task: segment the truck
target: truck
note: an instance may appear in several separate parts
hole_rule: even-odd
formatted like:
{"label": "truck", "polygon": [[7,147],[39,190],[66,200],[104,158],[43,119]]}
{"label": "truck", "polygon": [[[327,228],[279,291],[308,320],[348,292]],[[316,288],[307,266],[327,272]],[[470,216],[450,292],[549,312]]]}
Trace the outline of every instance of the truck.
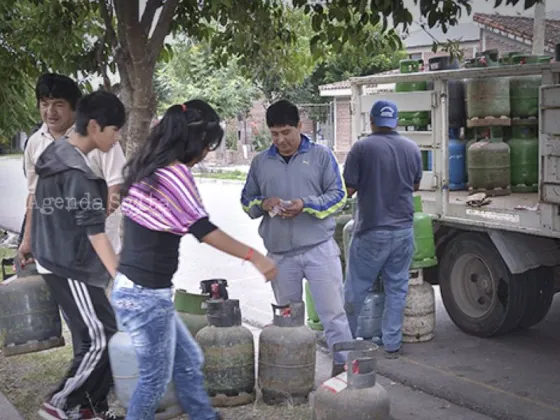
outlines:
{"label": "truck", "polygon": [[[550,309],[554,296],[560,289],[560,62],[552,62],[541,64],[525,64],[433,71],[420,71],[412,73],[356,77],[351,78],[351,128],[353,141],[370,134],[369,111],[374,102],[381,99],[394,101],[400,112],[430,111],[432,124],[423,131],[407,131],[402,126],[396,129],[415,142],[421,150],[432,152],[432,167],[424,170],[419,192],[422,199],[423,211],[432,216],[438,265],[424,270],[424,279],[433,285],[439,285],[444,306],[453,323],[466,333],[482,337],[490,337],[533,326],[541,322]],[[449,191],[449,136],[448,132],[449,96],[449,82],[459,80],[466,82],[482,78],[508,78],[541,74],[538,103],[538,192],[520,193],[489,197],[491,203],[477,208],[468,203],[469,191]],[[372,93],[371,86],[405,82],[428,82],[429,90],[404,92]]]}

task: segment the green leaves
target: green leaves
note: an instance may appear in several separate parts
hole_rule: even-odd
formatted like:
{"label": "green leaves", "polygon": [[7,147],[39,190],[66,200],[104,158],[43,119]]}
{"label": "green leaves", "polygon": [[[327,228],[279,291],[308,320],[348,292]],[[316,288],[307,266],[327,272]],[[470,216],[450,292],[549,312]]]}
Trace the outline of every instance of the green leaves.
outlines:
{"label": "green leaves", "polygon": [[236,59],[229,59],[227,63],[221,67],[213,64],[214,58],[209,43],[195,43],[184,40],[180,40],[173,45],[174,53],[169,62],[160,64],[156,73],[154,84],[160,103],[158,109],[160,114],[171,105],[195,98],[203,99],[209,102],[223,118],[232,118],[249,110],[253,102],[258,97],[259,91],[242,74]]}

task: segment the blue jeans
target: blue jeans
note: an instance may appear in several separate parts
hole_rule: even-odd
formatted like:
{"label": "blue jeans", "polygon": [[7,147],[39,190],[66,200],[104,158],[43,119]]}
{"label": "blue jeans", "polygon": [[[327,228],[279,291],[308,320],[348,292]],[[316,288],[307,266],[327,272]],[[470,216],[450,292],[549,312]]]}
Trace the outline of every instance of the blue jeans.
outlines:
{"label": "blue jeans", "polygon": [[139,369],[139,380],[130,401],[126,416],[126,420],[153,420],[160,400],[172,378],[174,382],[178,400],[183,410],[194,420],[214,420],[218,418],[204,387],[204,379],[201,369],[203,362],[203,353],[176,313],[172,300],[172,288],[150,289],[137,285],[122,274],[118,274],[115,279],[112,294],[112,304],[115,311],[119,330],[129,333],[136,352]]}
{"label": "blue jeans", "polygon": [[382,278],[385,292],[385,304],[382,323],[382,340],[386,351],[395,351],[400,349],[402,338],[402,326],[408,290],[409,270],[414,251],[413,228],[398,230],[370,230],[353,237],[349,247],[347,269],[347,276],[345,284],[345,307],[352,333],[355,337],[357,326],[357,321],[367,292],[374,285],[380,273]]}

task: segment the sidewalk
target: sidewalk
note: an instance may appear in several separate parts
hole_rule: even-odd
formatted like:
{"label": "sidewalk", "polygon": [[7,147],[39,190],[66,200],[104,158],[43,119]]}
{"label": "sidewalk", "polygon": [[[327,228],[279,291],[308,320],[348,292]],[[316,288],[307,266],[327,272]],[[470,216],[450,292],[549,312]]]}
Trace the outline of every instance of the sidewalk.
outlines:
{"label": "sidewalk", "polygon": [[1,392],[0,394],[0,420],[24,420],[20,414],[6,398]]}

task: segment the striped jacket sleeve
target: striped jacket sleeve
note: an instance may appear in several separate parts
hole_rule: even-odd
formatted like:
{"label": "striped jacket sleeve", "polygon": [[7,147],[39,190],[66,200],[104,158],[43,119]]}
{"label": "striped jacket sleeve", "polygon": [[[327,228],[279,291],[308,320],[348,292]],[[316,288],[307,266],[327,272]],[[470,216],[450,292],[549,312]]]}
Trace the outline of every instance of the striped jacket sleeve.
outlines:
{"label": "striped jacket sleeve", "polygon": [[322,184],[322,194],[317,196],[312,196],[302,197],[304,204],[303,212],[307,213],[319,219],[324,219],[332,215],[343,208],[346,203],[347,197],[347,191],[341,175],[338,163],[333,153],[329,149],[324,148],[323,160],[321,158]]}
{"label": "striped jacket sleeve", "polygon": [[250,169],[241,195],[241,202],[243,210],[248,214],[251,219],[255,219],[263,216],[264,212],[262,209],[262,203],[265,197],[263,197],[261,193],[257,176],[258,171],[257,168],[257,159],[255,158],[251,163]]}

